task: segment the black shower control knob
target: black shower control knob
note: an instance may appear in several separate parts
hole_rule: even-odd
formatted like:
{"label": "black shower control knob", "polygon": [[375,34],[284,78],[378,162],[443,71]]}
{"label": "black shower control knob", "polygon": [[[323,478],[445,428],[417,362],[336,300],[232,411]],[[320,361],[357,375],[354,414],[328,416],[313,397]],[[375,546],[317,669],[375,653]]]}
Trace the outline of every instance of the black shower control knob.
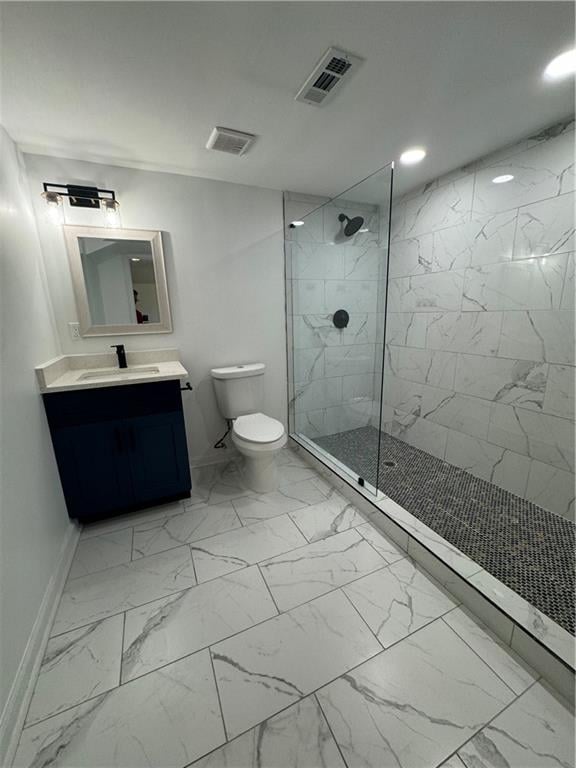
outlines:
{"label": "black shower control knob", "polygon": [[333,323],[336,328],[341,329],[346,328],[349,323],[349,315],[347,311],[343,309],[339,309],[334,313],[333,318]]}

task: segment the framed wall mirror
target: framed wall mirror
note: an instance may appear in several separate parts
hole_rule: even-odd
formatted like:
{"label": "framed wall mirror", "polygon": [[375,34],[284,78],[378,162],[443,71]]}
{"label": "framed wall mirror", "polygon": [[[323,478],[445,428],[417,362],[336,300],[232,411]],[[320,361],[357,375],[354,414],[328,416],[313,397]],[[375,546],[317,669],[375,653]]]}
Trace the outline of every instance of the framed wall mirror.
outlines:
{"label": "framed wall mirror", "polygon": [[126,334],[170,333],[172,328],[161,235],[161,231],[72,226],[65,226],[64,230],[82,336],[100,336]]}

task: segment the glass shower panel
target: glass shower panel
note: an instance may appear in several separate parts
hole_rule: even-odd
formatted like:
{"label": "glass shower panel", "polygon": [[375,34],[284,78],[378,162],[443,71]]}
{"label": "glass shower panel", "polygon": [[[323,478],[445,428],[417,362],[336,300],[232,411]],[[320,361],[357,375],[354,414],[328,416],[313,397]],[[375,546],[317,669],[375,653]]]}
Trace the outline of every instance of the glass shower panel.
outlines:
{"label": "glass shower panel", "polygon": [[355,481],[376,493],[379,468],[379,437],[382,420],[382,385],[390,219],[393,167],[389,164],[335,198],[313,197],[296,193],[285,193],[284,207],[287,290],[290,426],[290,434],[322,458],[329,456]]}

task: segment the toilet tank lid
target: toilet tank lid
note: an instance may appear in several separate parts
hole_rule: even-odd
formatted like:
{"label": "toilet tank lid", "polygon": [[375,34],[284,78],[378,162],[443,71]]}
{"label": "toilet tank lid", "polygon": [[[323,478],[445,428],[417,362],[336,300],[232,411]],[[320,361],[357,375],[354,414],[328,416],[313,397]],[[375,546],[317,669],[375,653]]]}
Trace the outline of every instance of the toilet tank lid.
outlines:
{"label": "toilet tank lid", "polygon": [[220,379],[224,379],[255,376],[264,374],[265,366],[263,363],[252,363],[250,364],[238,365],[211,369],[211,374],[213,378]]}

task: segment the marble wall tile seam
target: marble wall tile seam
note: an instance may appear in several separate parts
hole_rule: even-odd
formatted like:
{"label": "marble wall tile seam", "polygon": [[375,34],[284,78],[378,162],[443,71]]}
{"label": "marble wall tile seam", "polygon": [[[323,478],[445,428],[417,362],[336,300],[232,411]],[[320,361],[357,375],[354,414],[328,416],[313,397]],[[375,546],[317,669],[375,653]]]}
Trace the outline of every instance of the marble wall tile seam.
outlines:
{"label": "marble wall tile seam", "polygon": [[[436,347],[432,348],[428,347],[419,347],[414,345],[386,344],[391,348],[413,350],[416,352],[427,351],[433,354],[438,353],[453,355],[464,355],[473,357],[512,361],[522,363],[530,363],[534,365],[552,365],[570,368],[576,367],[576,362],[571,363],[555,359],[534,360],[533,357],[497,353],[492,355],[482,354],[472,350],[464,352],[454,350],[447,348],[445,349]],[[568,310],[557,310],[564,313],[569,314]],[[517,312],[524,312],[522,309]]]}
{"label": "marble wall tile seam", "polygon": [[[492,423],[492,414],[494,410],[492,407],[487,426],[488,431],[486,437],[479,437],[463,430],[459,430],[453,426],[448,426],[444,424],[439,424],[430,418],[437,411],[444,406],[450,401],[462,393],[445,390],[445,397],[430,411],[422,413],[422,407],[420,404],[416,411],[409,412],[404,410],[388,400],[384,397],[383,405],[391,407],[396,415],[407,418],[411,416],[428,421],[444,428],[449,431],[459,434],[463,434],[476,440],[490,445],[504,452],[538,461],[551,467],[556,469],[555,465],[534,458],[528,451],[525,453],[507,447],[490,439],[490,433],[489,428]],[[470,395],[465,395],[466,398],[472,401],[477,400],[495,406],[500,404],[488,400]],[[543,414],[554,419],[561,419],[553,414]],[[571,419],[564,419],[562,420],[571,426],[573,423]],[[408,380],[402,379],[410,384],[415,383]],[[508,406],[513,409],[520,406]],[[529,409],[523,409],[533,413]],[[570,471],[568,468],[563,471]]]}

